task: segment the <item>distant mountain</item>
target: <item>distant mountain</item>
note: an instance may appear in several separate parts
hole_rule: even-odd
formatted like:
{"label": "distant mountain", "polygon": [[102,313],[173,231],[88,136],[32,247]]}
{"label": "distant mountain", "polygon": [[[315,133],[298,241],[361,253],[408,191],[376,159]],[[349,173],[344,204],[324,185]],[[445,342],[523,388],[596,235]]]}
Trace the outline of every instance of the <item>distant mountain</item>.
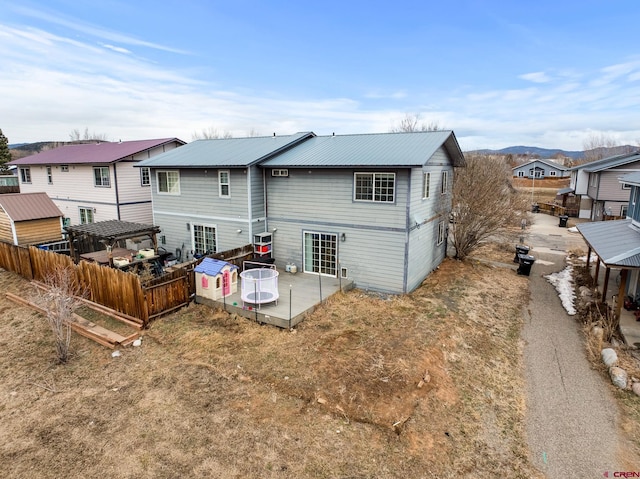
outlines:
{"label": "distant mountain", "polygon": [[604,158],[621,154],[630,153],[638,149],[638,146],[624,145],[622,146],[597,148],[593,150],[583,151],[573,151],[558,149],[550,149],[528,146],[512,146],[497,150],[486,149],[470,151],[468,153],[507,155],[521,156],[533,158],[548,159],[553,158],[559,155],[577,160],[582,160],[586,158]]}
{"label": "distant mountain", "polygon": [[585,158],[585,151],[571,151],[559,149],[550,149],[528,146],[511,146],[498,150],[484,149],[472,151],[468,153],[491,154],[506,155],[510,154],[516,156],[526,156],[547,159],[557,156],[559,154],[576,160]]}

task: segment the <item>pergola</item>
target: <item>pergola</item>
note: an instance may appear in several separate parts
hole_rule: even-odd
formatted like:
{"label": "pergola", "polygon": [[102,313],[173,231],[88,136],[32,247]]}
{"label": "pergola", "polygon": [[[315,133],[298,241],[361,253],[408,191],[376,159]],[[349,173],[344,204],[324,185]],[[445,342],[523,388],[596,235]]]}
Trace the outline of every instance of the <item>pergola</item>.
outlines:
{"label": "pergola", "polygon": [[65,229],[69,236],[70,254],[75,261],[79,261],[79,255],[84,252],[76,251],[75,243],[80,240],[89,239],[104,244],[108,253],[109,265],[113,265],[113,260],[111,252],[114,246],[118,241],[123,240],[141,237],[149,237],[153,243],[153,247],[157,252],[157,235],[161,230],[158,226],[116,220],[109,220],[95,223],[90,223],[66,227]]}

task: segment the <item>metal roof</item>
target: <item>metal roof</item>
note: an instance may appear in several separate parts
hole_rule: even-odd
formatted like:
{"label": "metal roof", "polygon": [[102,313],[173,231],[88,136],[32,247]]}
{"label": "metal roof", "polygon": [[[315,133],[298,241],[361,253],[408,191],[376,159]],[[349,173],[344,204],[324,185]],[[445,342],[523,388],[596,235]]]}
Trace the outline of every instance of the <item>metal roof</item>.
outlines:
{"label": "metal roof", "polygon": [[567,188],[562,188],[557,191],[557,194],[560,195],[571,193],[575,192],[574,191],[574,189],[570,187],[565,187]]}
{"label": "metal roof", "polygon": [[240,167],[250,166],[303,140],[315,135],[311,132],[302,132],[291,135],[260,137],[234,138],[202,140],[198,140],[176,149],[137,163],[138,167],[167,168]]}
{"label": "metal roof", "polygon": [[569,170],[569,168],[565,166],[558,163],[553,162],[553,161],[541,159],[535,159],[517,166],[513,167],[512,170],[518,169],[524,167],[533,163],[539,162],[551,167],[555,168],[559,170],[565,171]]}
{"label": "metal roof", "polygon": [[629,173],[624,175],[619,178],[620,182],[640,186],[640,172],[632,172],[634,173]]}
{"label": "metal roof", "polygon": [[88,164],[111,163],[122,160],[144,151],[175,141],[184,144],[182,140],[175,138],[142,140],[119,142],[104,142],[66,145],[9,162],[12,165],[35,165],[68,164]]}
{"label": "metal roof", "polygon": [[465,159],[453,131],[436,131],[401,133],[366,134],[319,136],[310,139],[297,146],[262,163],[266,167],[284,167],[288,168],[303,167],[337,168],[346,167],[409,167],[425,165],[437,150],[443,145],[455,166],[465,166]]}
{"label": "metal roof", "polygon": [[631,219],[623,219],[625,220],[607,221],[601,221],[577,224],[577,228],[587,243],[595,252],[601,260],[606,266],[613,267],[640,268],[640,228],[634,226]]}
{"label": "metal roof", "polygon": [[583,170],[589,172],[597,172],[608,169],[613,168],[637,161],[640,161],[640,151],[635,151],[637,152],[623,154],[605,158],[570,168],[570,171],[579,170]]}
{"label": "metal roof", "polygon": [[51,199],[45,193],[37,192],[35,193],[26,193],[4,194],[0,195],[0,205],[5,211],[12,221],[24,221],[59,217],[64,216]]}

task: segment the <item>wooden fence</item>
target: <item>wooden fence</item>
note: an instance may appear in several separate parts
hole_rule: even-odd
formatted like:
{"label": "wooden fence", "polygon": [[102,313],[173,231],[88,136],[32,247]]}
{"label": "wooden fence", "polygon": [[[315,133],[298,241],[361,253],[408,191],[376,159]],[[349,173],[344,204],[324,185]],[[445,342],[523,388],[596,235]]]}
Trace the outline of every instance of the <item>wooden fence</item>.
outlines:
{"label": "wooden fence", "polygon": [[190,272],[185,269],[179,269],[143,286],[137,275],[92,263],[82,261],[76,265],[70,257],[32,247],[27,248],[0,242],[0,267],[21,275],[26,279],[46,282],[49,275],[57,267],[71,268],[75,273],[79,287],[87,290],[90,300],[137,319],[146,327],[151,319],[187,304],[192,298],[191,284],[195,284],[189,277]]}

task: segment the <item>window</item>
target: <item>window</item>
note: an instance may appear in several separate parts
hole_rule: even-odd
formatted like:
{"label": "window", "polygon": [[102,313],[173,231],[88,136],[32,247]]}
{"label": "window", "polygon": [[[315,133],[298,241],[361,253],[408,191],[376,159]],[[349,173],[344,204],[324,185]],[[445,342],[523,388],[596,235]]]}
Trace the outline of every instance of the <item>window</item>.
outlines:
{"label": "window", "polygon": [[110,187],[110,180],[109,167],[93,167],[94,175],[94,185],[98,187]]}
{"label": "window", "polygon": [[628,205],[622,205],[620,215],[624,218],[626,218],[628,214]]}
{"label": "window", "polygon": [[20,169],[20,174],[21,182],[24,183],[31,183],[31,179],[30,168],[28,167],[23,167],[21,168]]}
{"label": "window", "polygon": [[53,184],[52,171],[52,170],[51,166],[46,166],[47,181],[49,185]]}
{"label": "window", "polygon": [[524,177],[524,171],[520,170],[519,172],[518,170],[517,176],[520,177]]}
{"label": "window", "polygon": [[441,194],[446,194],[448,190],[448,172],[443,170],[442,175]]}
{"label": "window", "polygon": [[219,197],[230,197],[230,172],[227,170],[222,170],[218,172],[219,186]]}
{"label": "window", "polygon": [[158,193],[178,195],[180,194],[179,171],[159,171],[156,173],[157,179],[157,189]]}
{"label": "window", "polygon": [[354,196],[356,201],[387,202],[394,202],[395,184],[395,173],[354,173]]}
{"label": "window", "polygon": [[556,176],[557,174],[557,172],[553,170],[550,170],[549,172],[549,176]]}
{"label": "window", "polygon": [[61,172],[68,172],[69,170],[69,166],[67,165],[61,165],[60,168]]}
{"label": "window", "polygon": [[590,173],[589,181],[589,185],[592,187],[596,187],[598,178],[596,173]]}
{"label": "window", "polygon": [[430,173],[424,173],[423,176],[423,199],[429,198],[430,192]]}
{"label": "window", "polygon": [[194,254],[209,254],[217,252],[216,239],[216,227],[197,224],[193,224],[192,230],[193,232],[193,244]]}
{"label": "window", "polygon": [[144,168],[140,168],[140,178],[141,186],[150,186],[150,171],[148,167],[142,167]]}
{"label": "window", "polygon": [[622,188],[623,190],[627,190],[631,189],[631,185],[626,183],[622,183]]}
{"label": "window", "polygon": [[438,223],[438,234],[437,245],[440,245],[444,242],[445,238],[446,229],[444,220]]}
{"label": "window", "polygon": [[287,177],[289,176],[288,171],[288,169],[272,169],[271,172],[272,176],[277,177]]}
{"label": "window", "polygon": [[85,207],[79,207],[80,219],[80,223],[83,224],[93,223],[94,221],[94,212],[93,208]]}

